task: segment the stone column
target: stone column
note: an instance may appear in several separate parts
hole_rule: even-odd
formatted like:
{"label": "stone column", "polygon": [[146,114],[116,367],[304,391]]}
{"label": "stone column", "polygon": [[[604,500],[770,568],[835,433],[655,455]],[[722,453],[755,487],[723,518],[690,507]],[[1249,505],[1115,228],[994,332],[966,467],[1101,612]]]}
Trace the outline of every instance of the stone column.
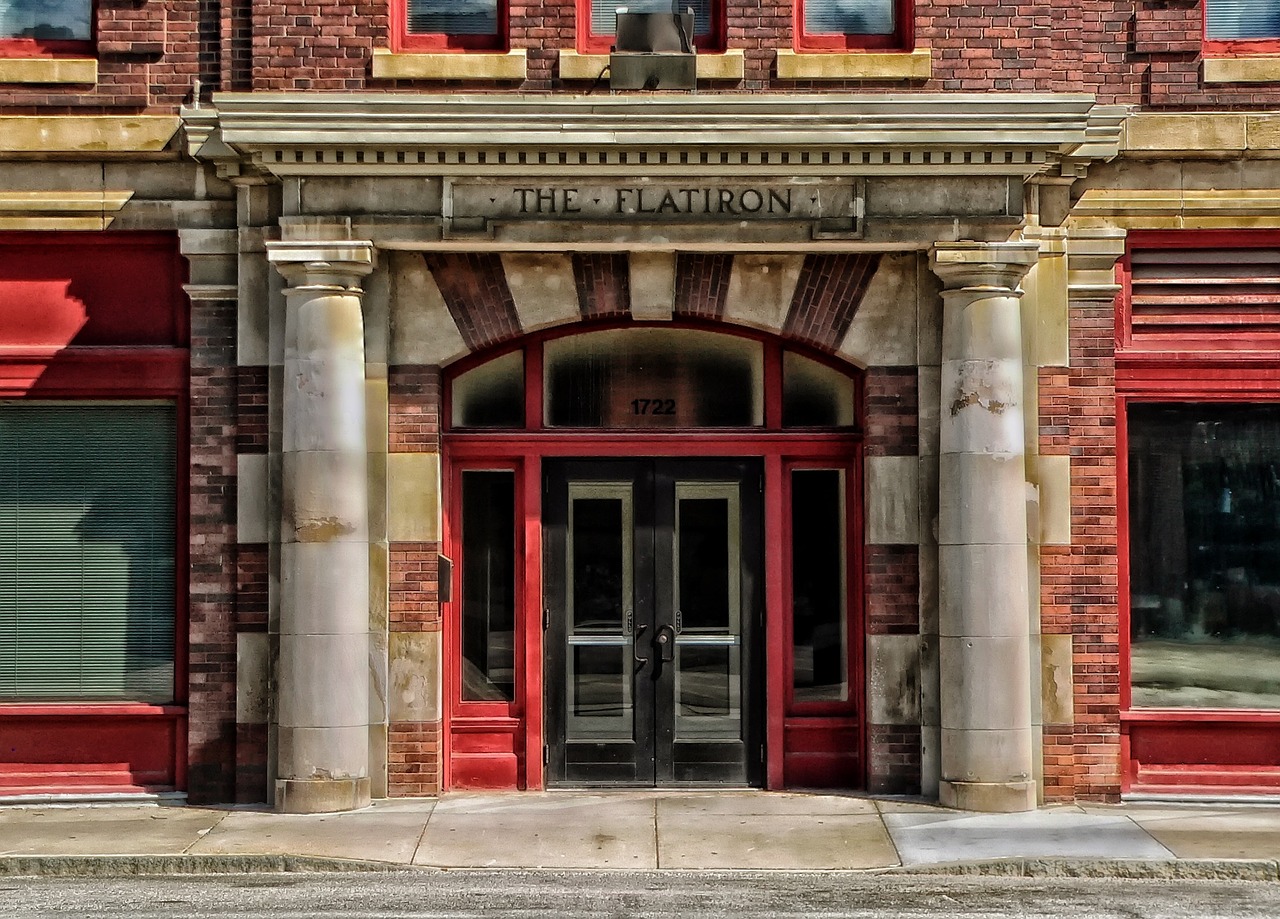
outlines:
{"label": "stone column", "polygon": [[1036,808],[1031,716],[1026,497],[1023,415],[1023,372],[1019,282],[1038,257],[1038,245],[1021,243],[948,243],[934,248],[930,267],[944,282],[939,477],[939,644],[942,736],[940,798],[943,805],[978,811],[1022,811]]}
{"label": "stone column", "polygon": [[372,270],[375,250],[367,241],[268,242],[268,257],[286,279],[282,452],[281,593],[276,690],[277,752],[276,809],[293,813],[318,813],[353,809],[370,804],[369,743],[369,549],[364,347],[360,279]]}

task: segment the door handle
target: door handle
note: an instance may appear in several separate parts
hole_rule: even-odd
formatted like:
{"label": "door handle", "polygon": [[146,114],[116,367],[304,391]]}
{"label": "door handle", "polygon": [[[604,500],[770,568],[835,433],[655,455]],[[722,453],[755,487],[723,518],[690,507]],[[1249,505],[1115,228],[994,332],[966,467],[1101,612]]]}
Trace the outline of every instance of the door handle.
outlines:
{"label": "door handle", "polygon": [[674,661],[675,651],[676,629],[672,626],[667,624],[660,627],[655,636],[654,642],[659,652],[659,660],[664,663],[670,663]]}
{"label": "door handle", "polygon": [[647,625],[641,624],[636,629],[634,633],[633,644],[633,657],[637,671],[649,662],[649,657],[641,657],[637,652],[641,637],[647,629]]}

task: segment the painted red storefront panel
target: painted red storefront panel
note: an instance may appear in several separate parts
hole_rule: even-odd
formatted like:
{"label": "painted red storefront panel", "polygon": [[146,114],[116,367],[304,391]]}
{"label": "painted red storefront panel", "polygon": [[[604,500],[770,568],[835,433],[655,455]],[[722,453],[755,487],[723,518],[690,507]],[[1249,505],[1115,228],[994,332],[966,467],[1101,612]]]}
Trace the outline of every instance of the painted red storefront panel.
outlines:
{"label": "painted red storefront panel", "polygon": [[[1280,367],[1274,357],[1280,345],[1280,288],[1273,269],[1262,266],[1251,272],[1238,267],[1258,258],[1259,250],[1280,249],[1280,232],[1142,232],[1129,235],[1129,250],[1117,269],[1122,286],[1116,319],[1117,528],[1121,550],[1118,561],[1121,614],[1120,645],[1121,671],[1122,791],[1147,793],[1270,792],[1280,791],[1280,711],[1233,709],[1135,708],[1132,703],[1130,619],[1131,615],[1128,406],[1145,403],[1266,403],[1280,400]],[[1151,252],[1177,267],[1180,253],[1187,253],[1186,266],[1209,265],[1209,270],[1188,273],[1200,291],[1190,291],[1178,281],[1145,280],[1135,274],[1135,264],[1152,263]],[[1231,259],[1233,249],[1246,254],[1247,258]]]}
{"label": "painted red storefront panel", "polygon": [[182,790],[186,786],[187,684],[186,602],[187,538],[186,469],[187,465],[188,313],[184,291],[185,271],[174,233],[0,233],[0,398],[44,400],[166,400],[175,403],[177,472],[174,694],[172,704],[155,705],[126,702],[0,703],[0,794]]}

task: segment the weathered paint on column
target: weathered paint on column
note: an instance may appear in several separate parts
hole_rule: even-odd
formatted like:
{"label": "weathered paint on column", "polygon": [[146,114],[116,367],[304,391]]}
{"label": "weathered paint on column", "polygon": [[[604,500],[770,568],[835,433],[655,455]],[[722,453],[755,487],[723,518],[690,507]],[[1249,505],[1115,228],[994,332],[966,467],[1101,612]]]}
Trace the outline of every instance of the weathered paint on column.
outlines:
{"label": "weathered paint on column", "polygon": [[368,674],[369,620],[369,548],[364,347],[360,279],[372,270],[374,253],[370,242],[270,242],[269,257],[290,284],[286,292],[282,451],[281,595],[276,715],[278,728],[275,802],[277,809],[298,814],[354,809],[370,803]]}
{"label": "weathered paint on column", "polygon": [[944,281],[939,476],[939,641],[942,736],[942,778],[939,799],[948,806],[981,811],[1028,811],[1036,806],[1030,700],[1030,664],[1022,345],[1018,283],[1039,255],[1035,243],[958,243],[937,246],[931,258],[932,269]]}

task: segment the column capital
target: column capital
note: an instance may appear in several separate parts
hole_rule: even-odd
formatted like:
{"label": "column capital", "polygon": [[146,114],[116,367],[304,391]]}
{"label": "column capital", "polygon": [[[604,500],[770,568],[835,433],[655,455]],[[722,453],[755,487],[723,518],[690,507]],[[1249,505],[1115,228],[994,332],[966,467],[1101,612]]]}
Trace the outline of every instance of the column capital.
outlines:
{"label": "column capital", "polygon": [[949,291],[969,289],[1015,291],[1022,279],[1039,258],[1039,244],[1034,242],[1008,242],[996,243],[974,242],[955,242],[936,244],[930,254],[930,268],[944,283],[944,289]]}
{"label": "column capital", "polygon": [[319,286],[358,290],[360,279],[372,272],[376,262],[376,250],[372,241],[358,240],[285,240],[266,242],[267,258],[294,288]]}

